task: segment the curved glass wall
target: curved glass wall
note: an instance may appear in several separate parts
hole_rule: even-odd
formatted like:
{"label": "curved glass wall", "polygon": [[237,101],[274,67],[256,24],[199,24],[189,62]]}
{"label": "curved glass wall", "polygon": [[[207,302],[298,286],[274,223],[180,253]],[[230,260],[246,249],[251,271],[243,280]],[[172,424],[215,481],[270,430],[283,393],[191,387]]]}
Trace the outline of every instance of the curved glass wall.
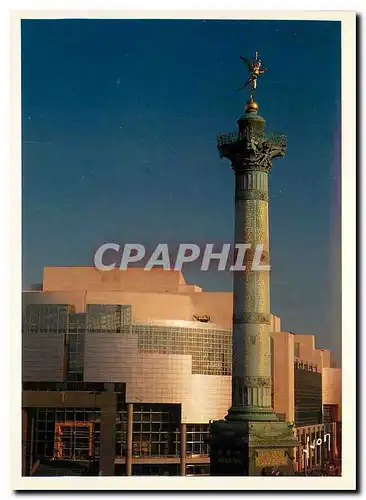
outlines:
{"label": "curved glass wall", "polygon": [[217,375],[231,375],[232,353],[232,335],[230,330],[225,330],[214,328],[206,328],[182,327],[171,325],[137,324],[132,325],[132,332],[137,334],[138,338],[138,348],[140,352],[147,353],[192,355],[192,374]]}

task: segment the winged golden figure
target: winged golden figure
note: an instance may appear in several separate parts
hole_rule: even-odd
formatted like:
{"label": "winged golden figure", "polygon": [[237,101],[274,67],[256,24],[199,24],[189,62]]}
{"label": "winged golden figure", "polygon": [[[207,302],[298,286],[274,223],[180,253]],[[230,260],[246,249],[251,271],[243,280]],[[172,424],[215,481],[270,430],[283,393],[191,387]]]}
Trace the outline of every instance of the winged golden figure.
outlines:
{"label": "winged golden figure", "polygon": [[239,57],[247,64],[250,74],[250,76],[248,80],[238,88],[238,91],[246,87],[251,84],[251,94],[257,87],[257,83],[258,77],[267,71],[267,69],[262,67],[262,61],[258,57],[258,52],[255,53],[255,58],[252,60],[242,56]]}

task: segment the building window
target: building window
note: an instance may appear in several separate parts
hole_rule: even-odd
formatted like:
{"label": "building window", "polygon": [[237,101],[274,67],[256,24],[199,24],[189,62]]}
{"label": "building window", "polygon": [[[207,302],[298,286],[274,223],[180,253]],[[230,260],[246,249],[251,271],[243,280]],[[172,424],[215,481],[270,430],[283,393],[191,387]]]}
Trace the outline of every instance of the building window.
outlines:
{"label": "building window", "polygon": [[149,457],[158,456],[162,457],[179,456],[180,430],[180,405],[168,404],[134,404],[133,419],[133,456],[138,457]]}
{"label": "building window", "polygon": [[296,427],[303,426],[317,425],[322,423],[322,378],[321,373],[304,370],[300,368],[294,369],[295,395],[295,423]]}
{"label": "building window", "polygon": [[300,356],[300,343],[298,342],[294,342],[294,357],[299,358]]}
{"label": "building window", "polygon": [[131,305],[118,305],[88,304],[86,312],[87,320],[87,332],[99,332],[120,333],[124,327],[128,327],[131,323],[132,320]]}
{"label": "building window", "polygon": [[187,424],[187,434],[186,438],[187,444],[187,449],[186,451],[188,455],[209,455],[209,447],[207,441],[209,433],[209,424]]}
{"label": "building window", "polygon": [[100,409],[92,408],[37,408],[30,412],[29,422],[33,424],[33,455],[35,459],[48,458],[78,460],[89,460],[92,458],[99,458],[100,442]]}
{"label": "building window", "polygon": [[221,330],[209,328],[192,328],[147,325],[133,325],[132,330],[137,335],[139,351],[144,353],[175,354],[192,355],[192,374],[219,375],[231,375],[232,355],[232,332],[229,330]]}
{"label": "building window", "polygon": [[119,402],[117,397],[117,404],[116,427],[116,441],[115,454],[117,458],[123,457],[126,455],[127,445],[127,405]]}
{"label": "building window", "polygon": [[67,380],[72,381],[83,381],[84,363],[84,342],[86,326],[86,316],[85,312],[80,314],[71,314],[69,322],[69,332],[67,336],[67,352],[68,356],[67,365]]}
{"label": "building window", "polygon": [[69,317],[75,310],[74,306],[66,304],[29,304],[26,308],[25,315],[23,319],[23,332],[34,333],[65,333],[68,331]]}

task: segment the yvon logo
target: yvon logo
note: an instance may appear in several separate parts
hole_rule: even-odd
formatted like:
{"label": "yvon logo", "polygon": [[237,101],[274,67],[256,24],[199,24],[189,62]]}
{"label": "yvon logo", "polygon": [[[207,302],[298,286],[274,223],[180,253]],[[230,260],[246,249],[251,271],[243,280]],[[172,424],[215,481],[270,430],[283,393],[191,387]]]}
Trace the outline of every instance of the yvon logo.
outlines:
{"label": "yvon logo", "polygon": [[303,450],[303,454],[306,454],[307,458],[314,455],[313,454],[316,447],[316,446],[320,447],[323,443],[327,443],[328,449],[329,452],[330,450],[330,435],[329,433],[325,434],[323,438],[318,438],[315,442],[315,438],[311,444],[310,445],[310,440],[309,436],[307,436],[306,441],[306,446]]}

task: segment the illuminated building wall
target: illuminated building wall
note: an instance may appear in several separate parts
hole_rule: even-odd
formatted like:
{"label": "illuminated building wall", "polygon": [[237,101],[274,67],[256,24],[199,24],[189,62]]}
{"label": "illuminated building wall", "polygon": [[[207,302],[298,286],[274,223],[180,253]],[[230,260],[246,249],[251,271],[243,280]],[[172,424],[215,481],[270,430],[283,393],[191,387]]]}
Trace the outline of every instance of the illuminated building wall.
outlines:
{"label": "illuminated building wall", "polygon": [[[61,452],[54,435],[62,437],[62,455],[79,460],[86,459],[90,450],[87,435],[93,429],[93,457],[99,460],[103,474],[126,473],[156,473],[169,474],[177,470],[182,474],[206,473],[209,462],[206,439],[209,420],[224,419],[231,402],[231,360],[232,294],[223,292],[204,292],[201,288],[186,284],[180,272],[172,271],[131,269],[124,271],[101,273],[92,268],[45,268],[43,288],[23,293],[23,408],[32,410],[26,426],[32,437],[33,455],[26,460],[32,460],[35,454],[47,453],[50,458]],[[323,388],[323,399],[331,406],[340,391],[332,388],[333,373],[330,364],[330,352],[316,349],[314,337],[310,335],[296,335],[281,331],[280,318],[271,315],[271,361],[273,381],[272,396],[276,413],[290,422],[295,422],[295,362],[306,361],[313,371],[324,374],[327,389]],[[86,422],[86,426],[74,424],[73,428],[66,422]],[[131,438],[131,451],[127,450],[127,435]],[[70,429],[74,430],[74,443]],[[183,458],[181,445],[185,451]]]}

